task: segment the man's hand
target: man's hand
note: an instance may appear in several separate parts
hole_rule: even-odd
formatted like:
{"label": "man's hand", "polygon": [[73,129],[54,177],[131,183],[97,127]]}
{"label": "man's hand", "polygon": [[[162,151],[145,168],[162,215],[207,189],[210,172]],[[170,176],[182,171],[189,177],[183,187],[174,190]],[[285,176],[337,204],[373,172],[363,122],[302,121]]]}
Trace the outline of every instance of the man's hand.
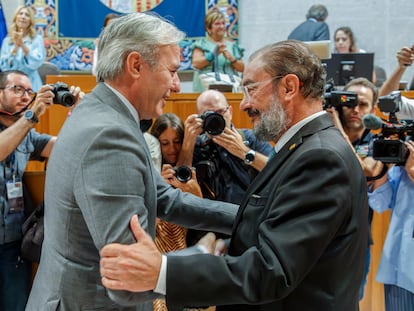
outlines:
{"label": "man's hand", "polygon": [[213,142],[219,145],[227,150],[228,152],[241,159],[244,159],[246,152],[251,149],[245,145],[243,141],[242,137],[238,131],[234,128],[230,129],[231,128],[226,127],[221,135],[213,136]]}
{"label": "man's hand", "polygon": [[129,245],[123,245],[116,243],[107,245],[102,248],[101,253],[100,270],[102,277],[102,284],[108,288],[118,290],[126,290],[134,292],[140,292],[154,289],[156,287],[160,271],[162,256],[149,235],[143,230],[138,221],[138,216],[134,215],[131,219],[130,223],[131,229],[137,241],[136,243]]}
{"label": "man's hand", "polygon": [[203,236],[197,243],[196,245],[199,246],[201,246],[204,250],[210,254],[213,254],[215,250],[216,244],[216,237],[214,233],[210,232],[209,232]]}
{"label": "man's hand", "polygon": [[397,54],[397,59],[400,67],[410,66],[414,61],[414,46],[410,47],[412,48],[406,47],[404,47],[399,50]]}
{"label": "man's hand", "polygon": [[69,90],[74,97],[75,101],[74,102],[74,106],[73,104],[72,109],[85,95],[85,94],[81,89],[79,86],[71,86],[69,89]]}
{"label": "man's hand", "polygon": [[31,108],[35,113],[37,117],[40,117],[53,103],[54,95],[52,91],[52,86],[46,84],[41,87],[37,93],[33,104]]}
{"label": "man's hand", "polygon": [[195,143],[196,139],[203,131],[203,120],[196,114],[192,114],[187,117],[187,118],[184,123],[185,128],[184,139],[193,144]]}

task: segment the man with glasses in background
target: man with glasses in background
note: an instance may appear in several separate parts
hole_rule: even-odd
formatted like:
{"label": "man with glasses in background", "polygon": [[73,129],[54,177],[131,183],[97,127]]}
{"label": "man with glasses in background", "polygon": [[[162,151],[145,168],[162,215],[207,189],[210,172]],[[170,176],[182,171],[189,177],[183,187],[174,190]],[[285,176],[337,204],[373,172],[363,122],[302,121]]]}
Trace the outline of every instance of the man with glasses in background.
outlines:
{"label": "man with glasses in background", "polygon": [[[228,103],[224,94],[216,90],[206,90],[199,95],[196,105],[197,113],[189,116],[185,122],[185,131],[183,143],[178,162],[179,165],[195,166],[197,173],[197,178],[203,193],[203,197],[223,201],[239,204],[252,180],[265,165],[272,147],[268,142],[263,142],[257,139],[250,129],[236,129],[232,122],[233,108]],[[203,123],[207,122],[205,116],[212,112],[217,113],[223,117],[225,124],[223,132],[217,135],[207,134],[203,129]],[[193,237],[194,232],[190,230],[187,236],[187,241],[191,244],[195,243],[201,237],[201,233]]]}
{"label": "man with glasses in background", "polygon": [[[24,310],[28,296],[31,272],[30,263],[20,258],[20,251],[22,236],[22,226],[29,207],[23,204],[28,202],[26,198],[27,193],[23,190],[22,177],[29,160],[43,160],[49,156],[57,137],[37,133],[34,128],[40,117],[53,102],[54,95],[52,91],[52,86],[48,85],[42,86],[37,94],[33,91],[29,77],[25,73],[14,70],[0,72],[0,167],[1,171],[0,202],[0,309],[5,311]],[[71,87],[74,95],[78,95],[81,89]]]}
{"label": "man with glasses in background", "polygon": [[[239,204],[245,192],[251,181],[251,177],[257,174],[265,166],[272,147],[268,142],[263,142],[257,139],[251,130],[247,129],[236,129],[232,121],[233,108],[228,103],[224,94],[216,90],[206,90],[199,95],[196,105],[197,109],[197,114],[190,115],[185,122],[185,132],[182,151],[180,152],[179,164],[194,165],[202,161],[207,154],[216,154],[220,162],[221,174],[224,170],[228,171],[231,179],[227,181],[223,175],[223,181],[228,189],[225,192],[210,194],[204,188],[203,195],[210,198],[229,202]],[[223,118],[225,122],[225,126],[223,132],[217,135],[212,135],[208,134],[203,131],[204,116],[211,112],[219,113]],[[199,182],[204,182],[199,178]],[[251,172],[249,173],[252,169],[255,173]]]}

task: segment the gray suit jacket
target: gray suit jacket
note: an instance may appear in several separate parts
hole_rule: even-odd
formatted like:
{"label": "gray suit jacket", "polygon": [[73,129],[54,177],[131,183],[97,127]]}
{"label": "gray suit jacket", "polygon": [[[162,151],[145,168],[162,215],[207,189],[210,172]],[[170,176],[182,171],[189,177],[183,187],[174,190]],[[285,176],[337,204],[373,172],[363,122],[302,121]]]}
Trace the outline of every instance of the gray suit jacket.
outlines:
{"label": "gray suit jacket", "polygon": [[227,256],[216,257],[209,255],[199,255],[187,257],[168,257],[167,278],[167,302],[170,310],[178,310],[183,306],[221,305],[217,310],[256,310],[287,311],[308,310],[331,311],[358,311],[358,293],[364,269],[368,237],[368,211],[366,182],[359,163],[352,150],[332,123],[328,114],[318,117],[303,127],[262,170],[250,186],[238,212]]}
{"label": "gray suit jacket", "polygon": [[187,227],[216,230],[229,233],[237,210],[235,205],[219,202],[204,200],[175,189],[165,183],[152,164],[151,157],[138,123],[127,108],[113,92],[101,82],[75,109],[62,128],[52,152],[47,168],[45,198],[45,235],[40,264],[34,283],[26,310],[34,311],[57,310],[142,310],[151,309],[151,301],[155,296],[152,292],[140,293],[107,290],[102,286],[99,269],[99,250],[106,244],[116,242],[127,244],[134,243],[134,238],[129,227],[129,222],[132,215],[137,214],[142,225],[153,237],[155,233],[155,219],[157,215],[161,218]]}

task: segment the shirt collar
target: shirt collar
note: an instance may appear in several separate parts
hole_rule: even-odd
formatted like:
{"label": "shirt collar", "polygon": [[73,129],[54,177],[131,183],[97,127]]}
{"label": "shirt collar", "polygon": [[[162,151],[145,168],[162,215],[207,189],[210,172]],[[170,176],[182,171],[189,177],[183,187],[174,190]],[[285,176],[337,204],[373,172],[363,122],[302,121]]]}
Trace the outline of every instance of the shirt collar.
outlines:
{"label": "shirt collar", "polygon": [[280,151],[287,142],[305,125],[314,119],[326,113],[327,112],[323,110],[323,111],[318,112],[311,115],[303,119],[295,124],[291,127],[282,135],[278,141],[275,146],[275,149],[276,153]]}
{"label": "shirt collar", "polygon": [[137,111],[136,110],[132,105],[126,98],[126,97],[121,94],[121,93],[111,86],[105,82],[104,82],[107,87],[115,93],[115,95],[117,95],[121,101],[130,112],[139,126],[140,122],[139,121],[139,116]]}

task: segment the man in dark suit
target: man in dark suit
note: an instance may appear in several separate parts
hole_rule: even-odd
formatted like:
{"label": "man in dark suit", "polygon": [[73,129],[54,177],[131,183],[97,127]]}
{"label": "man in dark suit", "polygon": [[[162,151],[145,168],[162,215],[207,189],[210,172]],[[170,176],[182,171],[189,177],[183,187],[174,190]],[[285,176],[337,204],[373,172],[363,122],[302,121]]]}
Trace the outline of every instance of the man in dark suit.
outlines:
{"label": "man in dark suit", "polygon": [[289,34],[288,39],[293,39],[303,41],[314,41],[329,40],[330,38],[329,28],[325,21],[328,15],[327,8],[323,5],[319,4],[315,4],[310,7],[306,16],[306,21],[297,26],[293,31]]}
{"label": "man in dark suit", "polygon": [[252,119],[256,136],[264,141],[272,139],[275,143],[275,154],[249,187],[238,211],[227,253],[217,257],[207,254],[178,257],[161,255],[151,240],[140,228],[135,215],[131,220],[131,227],[138,242],[130,245],[111,244],[104,247],[101,252],[101,272],[104,286],[114,289],[126,289],[132,291],[152,290],[165,294],[169,310],[178,310],[184,306],[217,305],[219,310],[250,310],[295,311],[299,310],[338,311],[358,311],[358,291],[363,275],[367,236],[367,193],[366,182],[360,165],[353,151],[333,124],[331,118],[321,107],[325,81],[323,68],[317,56],[313,54],[305,44],[294,40],[281,42],[264,47],[252,55],[243,75],[244,95],[241,107]]}

